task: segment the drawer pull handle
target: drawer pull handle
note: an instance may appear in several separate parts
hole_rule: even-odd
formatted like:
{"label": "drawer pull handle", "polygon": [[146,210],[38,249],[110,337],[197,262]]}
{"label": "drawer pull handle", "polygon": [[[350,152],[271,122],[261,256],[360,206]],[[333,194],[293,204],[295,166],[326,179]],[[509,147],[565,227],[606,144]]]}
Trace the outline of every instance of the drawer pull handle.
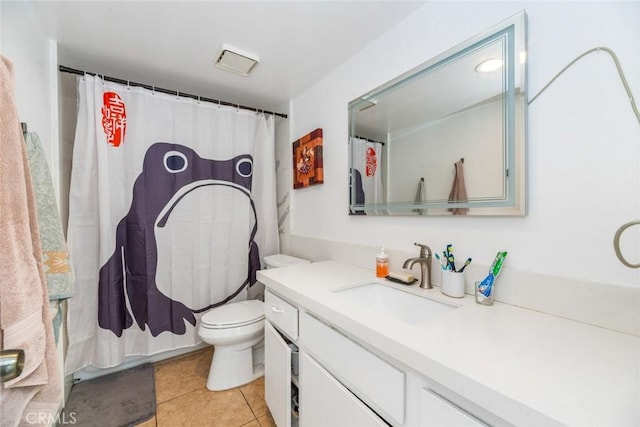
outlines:
{"label": "drawer pull handle", "polygon": [[273,312],[280,313],[284,313],[284,309],[271,305],[273,306],[271,308]]}

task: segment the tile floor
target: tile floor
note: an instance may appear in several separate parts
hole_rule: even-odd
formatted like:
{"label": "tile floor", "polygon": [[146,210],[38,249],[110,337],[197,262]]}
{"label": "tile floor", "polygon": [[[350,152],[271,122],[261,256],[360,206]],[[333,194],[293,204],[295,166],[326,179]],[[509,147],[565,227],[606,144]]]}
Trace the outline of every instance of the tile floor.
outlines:
{"label": "tile floor", "polygon": [[229,390],[216,392],[210,391],[206,388],[206,383],[212,355],[214,349],[205,349],[154,364],[157,412],[153,418],[135,427],[202,427],[206,426],[219,427],[276,427],[264,400],[264,377],[244,386]]}

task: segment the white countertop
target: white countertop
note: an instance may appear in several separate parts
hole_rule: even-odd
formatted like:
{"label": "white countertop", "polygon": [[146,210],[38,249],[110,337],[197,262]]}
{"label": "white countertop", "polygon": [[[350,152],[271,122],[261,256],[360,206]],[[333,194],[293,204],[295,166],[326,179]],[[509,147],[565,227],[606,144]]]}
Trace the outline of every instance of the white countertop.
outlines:
{"label": "white countertop", "polygon": [[[417,285],[400,285],[375,277],[374,271],[333,261],[258,271],[258,279],[271,290],[301,307],[318,315],[354,337],[510,422],[520,425],[550,425],[555,423],[580,426],[640,426],[640,338],[634,336],[501,303],[486,307],[476,304],[473,297],[468,295],[461,299],[444,296],[437,287],[431,290],[420,289]],[[371,282],[378,282],[400,289],[457,305],[458,308],[419,325],[412,325],[387,317],[345,299],[333,290]]]}

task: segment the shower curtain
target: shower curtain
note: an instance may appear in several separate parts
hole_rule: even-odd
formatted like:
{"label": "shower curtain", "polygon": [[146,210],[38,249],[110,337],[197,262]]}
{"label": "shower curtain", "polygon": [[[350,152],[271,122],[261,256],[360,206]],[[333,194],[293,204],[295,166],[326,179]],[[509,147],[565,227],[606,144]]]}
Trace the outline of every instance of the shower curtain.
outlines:
{"label": "shower curtain", "polygon": [[373,142],[353,136],[352,141],[353,146],[352,149],[353,163],[354,167],[360,174],[364,196],[364,204],[380,204],[384,203],[381,164],[382,152],[383,144],[379,142]]}
{"label": "shower curtain", "polygon": [[278,231],[275,186],[274,117],[108,82],[95,76],[79,77],[79,109],[74,147],[69,206],[68,244],[77,279],[76,296],[69,301],[69,346],[66,369],[68,374],[87,366],[114,367],[131,355],[148,355],[198,344],[196,322],[207,309],[231,302],[254,298],[261,292],[255,276],[264,256],[278,252]]}

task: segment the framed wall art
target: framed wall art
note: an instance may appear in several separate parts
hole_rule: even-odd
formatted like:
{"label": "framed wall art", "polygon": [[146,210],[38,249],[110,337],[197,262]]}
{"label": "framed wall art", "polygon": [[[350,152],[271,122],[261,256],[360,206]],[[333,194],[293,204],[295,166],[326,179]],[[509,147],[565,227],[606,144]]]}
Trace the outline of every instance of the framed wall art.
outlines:
{"label": "framed wall art", "polygon": [[293,189],[304,188],[313,185],[322,184],[324,180],[323,173],[323,133],[321,128],[319,128],[293,142]]}

